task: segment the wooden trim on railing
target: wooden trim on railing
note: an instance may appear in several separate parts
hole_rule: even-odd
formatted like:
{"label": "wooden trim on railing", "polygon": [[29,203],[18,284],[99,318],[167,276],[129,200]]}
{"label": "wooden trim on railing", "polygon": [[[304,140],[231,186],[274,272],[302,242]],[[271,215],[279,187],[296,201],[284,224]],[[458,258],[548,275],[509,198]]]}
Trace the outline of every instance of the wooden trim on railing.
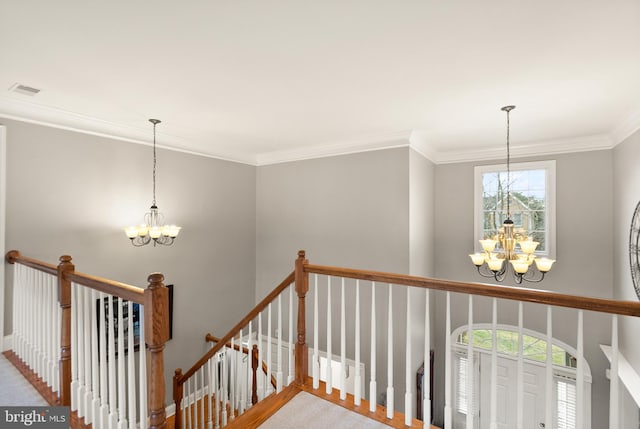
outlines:
{"label": "wooden trim on railing", "polygon": [[235,336],[239,331],[242,328],[252,320],[271,302],[285,289],[294,281],[294,272],[292,272],[268,295],[253,309],[237,324],[213,347],[205,354],[187,371],[184,374],[179,382],[182,383],[189,378],[203,365],[213,356],[221,350],[224,345],[230,342],[231,338]]}
{"label": "wooden trim on railing", "polygon": [[298,253],[298,257],[295,262],[295,287],[298,298],[297,340],[295,347],[295,379],[298,384],[303,384],[306,380],[308,369],[308,349],[306,343],[306,315],[305,304],[306,294],[309,288],[308,281],[308,274],[304,269],[305,264],[308,264],[308,260],[305,257],[305,251],[301,249]]}
{"label": "wooden trim on railing", "polygon": [[65,278],[70,281],[111,295],[117,296],[132,302],[144,305],[144,289],[127,284],[86,274],[77,272],[72,272],[68,273],[65,273]]}
{"label": "wooden trim on railing", "polygon": [[15,250],[10,250],[12,251],[7,252],[5,259],[10,264],[20,263],[21,264],[47,273],[56,276],[58,272],[57,270],[57,266],[52,264],[47,263],[31,258],[21,255],[19,251]]}
{"label": "wooden trim on railing", "polygon": [[513,300],[563,307],[630,316],[640,316],[640,302],[620,301],[563,294],[545,290],[535,290],[519,287],[451,281],[388,273],[335,267],[305,264],[303,269],[307,273],[312,273],[402,285],[454,292],[459,293]]}
{"label": "wooden trim on railing", "polygon": [[159,273],[154,273],[148,276],[149,287],[144,290],[144,318],[145,340],[149,348],[150,360],[148,376],[150,381],[148,398],[149,410],[149,427],[153,429],[164,429],[166,425],[165,398],[165,386],[163,352],[166,343],[169,339],[168,312],[168,289],[163,285],[164,276]]}
{"label": "wooden trim on railing", "polygon": [[58,287],[58,299],[61,310],[61,318],[59,374],[60,379],[59,388],[59,397],[60,405],[67,406],[71,405],[71,381],[72,376],[71,367],[71,303],[72,296],[71,289],[71,282],[65,278],[65,274],[72,273],[75,269],[71,256],[67,255],[62,255],[57,269]]}

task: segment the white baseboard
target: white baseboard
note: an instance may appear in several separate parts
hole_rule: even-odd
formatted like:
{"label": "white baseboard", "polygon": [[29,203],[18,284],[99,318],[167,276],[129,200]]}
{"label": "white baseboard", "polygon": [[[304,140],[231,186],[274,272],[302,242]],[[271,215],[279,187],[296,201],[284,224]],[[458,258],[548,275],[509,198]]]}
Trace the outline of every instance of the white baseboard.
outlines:
{"label": "white baseboard", "polygon": [[171,416],[175,414],[175,403],[174,403],[166,406],[165,410],[166,414],[167,417]]}
{"label": "white baseboard", "polygon": [[13,348],[13,336],[11,335],[6,335],[8,336],[4,336],[2,343],[2,352],[10,350]]}

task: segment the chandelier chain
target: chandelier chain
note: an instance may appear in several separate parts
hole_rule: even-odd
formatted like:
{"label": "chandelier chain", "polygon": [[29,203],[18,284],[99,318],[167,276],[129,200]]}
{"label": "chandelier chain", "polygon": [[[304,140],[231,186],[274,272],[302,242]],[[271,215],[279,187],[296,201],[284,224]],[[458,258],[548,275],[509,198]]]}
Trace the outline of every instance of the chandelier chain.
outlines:
{"label": "chandelier chain", "polygon": [[153,124],[153,134],[154,132],[153,139],[153,196],[152,205],[156,207],[156,166],[157,162],[156,155],[156,126],[158,122],[154,121]]}
{"label": "chandelier chain", "polygon": [[507,109],[507,139],[507,218],[511,220],[510,203],[510,124],[509,115],[511,109]]}

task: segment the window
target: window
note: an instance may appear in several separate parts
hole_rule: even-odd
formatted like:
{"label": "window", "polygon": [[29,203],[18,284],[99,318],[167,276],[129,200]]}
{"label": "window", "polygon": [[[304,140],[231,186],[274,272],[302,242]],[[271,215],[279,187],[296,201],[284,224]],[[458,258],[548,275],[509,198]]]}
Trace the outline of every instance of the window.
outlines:
{"label": "window", "polygon": [[[555,160],[538,162],[518,163],[511,164],[510,183],[507,183],[508,177],[506,165],[495,165],[479,166],[475,168],[475,238],[476,247],[480,248],[477,240],[495,237],[507,216],[507,206],[510,206],[511,216],[516,228],[525,230],[527,235],[539,243],[535,254],[554,257],[555,251]],[[509,185],[510,197],[507,202],[507,185]]]}
{"label": "window", "polygon": [[[541,338],[523,333],[523,358],[539,362],[546,362],[547,356],[547,341]],[[502,329],[496,329],[497,349],[497,353],[513,356],[518,356],[519,348],[519,336],[517,331]],[[574,356],[561,347],[552,343],[552,361],[554,365],[575,368],[577,362]],[[491,329],[473,329],[473,344],[476,349],[492,350],[493,346],[493,335]],[[456,337],[456,343],[462,345],[467,345],[469,340],[468,330],[464,330]]]}
{"label": "window", "polygon": [[576,386],[574,381],[556,379],[557,399],[557,429],[572,429],[576,428],[576,402],[577,398],[576,391]]}

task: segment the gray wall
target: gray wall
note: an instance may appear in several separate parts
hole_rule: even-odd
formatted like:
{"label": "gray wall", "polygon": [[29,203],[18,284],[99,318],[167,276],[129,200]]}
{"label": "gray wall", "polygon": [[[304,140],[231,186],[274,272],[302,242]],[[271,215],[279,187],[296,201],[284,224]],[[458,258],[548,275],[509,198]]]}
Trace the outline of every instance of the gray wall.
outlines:
{"label": "gray wall", "polygon": [[[148,274],[155,271],[164,272],[166,284],[174,284],[174,313],[173,340],[168,342],[165,351],[166,375],[169,384],[175,368],[190,366],[203,353],[205,332],[224,334],[253,306],[255,277],[255,167],[158,149],[157,203],[169,222],[180,224],[183,230],[173,246],[133,248],[124,234],[122,226],[140,223],[151,202],[152,150],[150,146],[139,145],[20,122],[0,119],[7,127],[7,191],[6,248],[19,250],[25,255],[56,264],[61,254],[72,254],[78,271],[101,276],[145,287]],[[12,290],[8,275],[5,312],[5,335],[12,331],[11,314]]]}
{"label": "gray wall", "polygon": [[[401,148],[273,165],[259,168],[257,180],[257,279],[256,298],[261,300],[292,268],[297,249],[306,249],[310,263],[425,275],[433,272],[433,189],[434,165],[408,148]],[[405,324],[406,292],[396,292],[393,299],[393,309],[395,317],[394,361],[395,409],[404,410]],[[378,285],[376,291],[378,321],[377,325],[378,351],[386,349],[387,285]],[[424,321],[424,292],[411,291],[421,299],[413,301],[413,320],[422,325]],[[377,362],[379,401],[386,388],[386,355]],[[412,366],[413,375],[422,362],[422,340],[416,332]],[[362,354],[366,367],[366,388],[368,392],[370,336],[362,334]],[[333,288],[332,311],[335,320],[339,320],[339,290],[336,282]],[[364,303],[361,316],[363,333],[369,332],[370,309]],[[371,302],[370,285],[362,286],[361,303]],[[334,334],[333,351],[339,354],[339,336]],[[354,301],[353,287],[347,291],[347,302]],[[320,304],[325,303],[326,287],[321,287]],[[353,320],[349,315],[347,323],[348,332],[353,332]],[[307,342],[312,345],[312,328],[307,328]],[[325,338],[325,327],[322,322],[320,338]],[[350,342],[347,348],[350,356],[354,354]]]}
{"label": "gray wall", "polygon": [[[557,234],[556,264],[543,283],[524,285],[564,293],[609,298],[613,295],[612,182],[612,151],[595,151],[553,156],[556,161]],[[435,236],[436,246],[436,277],[463,281],[488,282],[477,274],[467,255],[473,251],[474,242],[473,209],[474,162],[436,166],[436,204]],[[585,332],[588,339],[585,343],[585,354],[593,375],[592,412],[592,428],[606,427],[608,423],[608,382],[603,374],[609,365],[597,344],[610,344],[610,323],[608,317],[587,312],[585,316]],[[436,408],[441,413],[444,398],[442,369],[444,337],[444,294],[438,294],[436,338],[438,345],[436,359],[436,392],[440,392]],[[575,347],[577,330],[575,312],[554,308],[554,336]],[[532,305],[525,305],[525,327],[546,333],[545,309]],[[454,296],[452,329],[467,324],[466,298]],[[478,322],[491,322],[490,299],[476,298],[474,302],[474,320]],[[499,323],[517,325],[517,307],[514,303],[499,302]],[[514,162],[540,160],[552,158],[516,159]],[[597,251],[597,263],[592,263],[595,248]],[[496,160],[484,164],[498,164],[504,160]],[[437,418],[442,421],[442,414]]]}
{"label": "gray wall", "polygon": [[[614,242],[614,295],[616,299],[638,302],[631,278],[628,253],[629,247],[629,230],[633,213],[640,199],[640,135],[640,131],[634,134],[613,150],[614,192],[614,220],[613,224]],[[636,371],[640,373],[640,340],[637,335],[640,330],[640,322],[639,318],[623,317],[620,323],[620,346],[622,353]],[[633,414],[637,420],[637,405]]]}

